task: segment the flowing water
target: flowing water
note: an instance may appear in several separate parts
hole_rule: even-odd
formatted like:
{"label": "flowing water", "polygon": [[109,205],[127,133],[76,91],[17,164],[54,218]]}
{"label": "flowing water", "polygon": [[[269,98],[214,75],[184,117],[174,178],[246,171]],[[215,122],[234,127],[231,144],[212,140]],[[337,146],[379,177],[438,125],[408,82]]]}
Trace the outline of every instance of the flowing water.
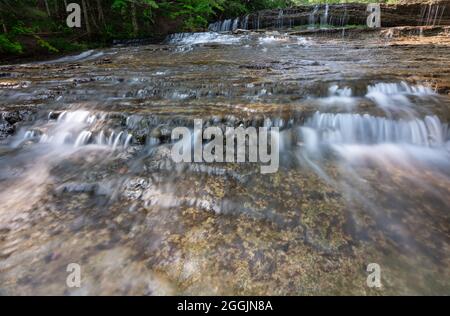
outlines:
{"label": "flowing water", "polygon": [[[450,96],[440,88],[450,77],[450,57],[447,46],[418,44],[400,47],[380,38],[300,37],[276,32],[233,34],[210,32],[172,35],[164,44],[96,50],[52,61],[0,67],[0,106],[2,110],[0,160],[0,293],[5,294],[448,294],[450,290],[450,128]],[[175,163],[170,159],[171,129],[182,125],[191,129],[195,118],[202,118],[206,126],[275,126],[281,128],[279,172],[261,175],[258,163]],[[82,286],[76,289],[65,286],[69,262],[81,265]],[[382,289],[371,288],[366,285],[368,263],[380,264]],[[237,28],[240,21],[228,20],[226,29]],[[328,18],[315,16],[324,26]]]}

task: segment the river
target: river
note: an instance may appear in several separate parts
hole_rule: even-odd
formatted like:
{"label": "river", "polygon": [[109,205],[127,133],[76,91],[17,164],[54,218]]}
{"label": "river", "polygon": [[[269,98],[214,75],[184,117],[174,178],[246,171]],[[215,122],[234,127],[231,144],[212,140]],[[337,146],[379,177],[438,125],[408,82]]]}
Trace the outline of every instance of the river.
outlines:
{"label": "river", "polygon": [[[160,295],[183,294],[291,295],[334,294],[382,295],[393,294],[448,294],[450,290],[450,96],[443,86],[450,79],[449,45],[416,41],[403,42],[371,34],[293,35],[276,32],[211,33],[172,34],[162,45],[120,46],[87,52],[50,61],[0,66],[0,106],[2,113],[0,156],[0,294],[80,295],[91,294]],[[275,174],[261,174],[258,163],[175,163],[170,159],[171,132],[174,127],[193,127],[193,119],[202,119],[207,126],[279,127],[280,131],[280,168]],[[66,285],[68,263],[81,265],[81,288],[71,288]],[[374,262],[381,267],[381,289],[367,286],[367,265]]]}

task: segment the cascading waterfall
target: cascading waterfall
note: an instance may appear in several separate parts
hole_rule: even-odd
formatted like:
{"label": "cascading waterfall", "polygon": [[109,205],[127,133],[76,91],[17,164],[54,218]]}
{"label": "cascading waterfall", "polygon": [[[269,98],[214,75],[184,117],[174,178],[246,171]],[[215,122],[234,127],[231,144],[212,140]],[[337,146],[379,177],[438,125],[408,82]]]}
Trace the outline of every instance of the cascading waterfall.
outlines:
{"label": "cascading waterfall", "polygon": [[233,20],[232,29],[230,30],[234,31],[238,29],[239,27],[240,20],[239,17],[237,18],[236,18]]}
{"label": "cascading waterfall", "polygon": [[106,137],[104,132],[103,130],[97,135],[96,139],[96,143],[100,145],[105,145],[106,143]]}
{"label": "cascading waterfall", "polygon": [[377,83],[377,84],[368,86],[367,91],[366,98],[373,100],[377,105],[384,109],[399,110],[405,109],[403,108],[412,104],[408,97],[410,96],[414,96],[422,98],[436,96],[436,93],[429,87],[421,85],[414,85],[416,86],[409,85],[405,82],[398,83]]}
{"label": "cascading waterfall", "polygon": [[[403,81],[401,82],[387,83],[383,82],[372,84],[367,86],[364,98],[371,100],[374,104],[388,113],[400,111],[408,113],[414,111],[414,105],[413,98],[426,100],[435,102],[437,100],[438,94],[430,87],[423,85],[411,85]],[[319,104],[326,106],[336,106],[351,112],[358,103],[359,96],[354,96],[351,88],[345,86],[340,88],[338,85],[331,85],[328,89],[328,97],[318,98]]]}
{"label": "cascading waterfall", "polygon": [[[346,22],[344,7],[335,4],[306,7],[264,11],[210,25],[210,32],[169,35],[164,45],[105,49],[108,58],[48,65],[34,64],[0,66],[0,257],[6,268],[1,278],[7,286],[1,290],[26,293],[55,291],[59,294],[134,294],[137,290],[151,295],[166,287],[189,295],[198,291],[225,293],[267,292],[274,288],[281,294],[315,294],[320,291],[342,294],[378,293],[366,287],[361,263],[378,262],[389,279],[384,294],[449,293],[444,277],[448,270],[448,210],[450,206],[450,130],[448,125],[450,104],[446,67],[450,59],[445,46],[416,43],[407,46],[385,45],[386,39],[373,36],[375,30],[356,30],[355,35],[341,40],[340,29],[307,31],[309,16],[313,26],[326,27]],[[221,138],[205,139],[201,128],[193,128],[194,120],[201,119],[204,132],[209,126],[227,136],[230,127],[256,128],[276,126],[279,130],[279,169],[272,174],[260,174],[261,161],[240,163],[195,161],[174,163],[172,150],[176,144],[188,155],[199,149],[211,149],[220,156],[220,147],[211,147]],[[60,279],[68,262],[82,262],[88,270],[81,289],[69,289]],[[240,280],[230,277],[230,267],[242,267],[242,257],[251,271],[240,273]],[[268,27],[269,31],[221,33],[247,28]],[[171,137],[176,127],[192,132],[176,140]],[[290,33],[273,29],[302,24]],[[347,19],[353,25],[357,11],[352,6]],[[424,27],[424,40],[428,42],[429,30]],[[430,15],[437,24],[435,8]],[[416,288],[411,280],[421,280]]]}
{"label": "cascading waterfall", "polygon": [[324,14],[321,16],[320,21],[320,27],[322,28],[326,28],[328,25],[328,20],[329,6],[327,3],[325,6]]}
{"label": "cascading waterfall", "polygon": [[232,20],[230,19],[226,19],[228,20],[225,20],[221,26],[221,27],[220,31],[222,32],[226,32],[231,30],[232,26]]}
{"label": "cascading waterfall", "polygon": [[193,45],[209,43],[232,44],[240,42],[240,38],[227,34],[223,34],[215,32],[205,32],[201,33],[178,33],[170,35],[165,41],[170,44],[183,45]]}
{"label": "cascading waterfall", "polygon": [[240,27],[245,30],[249,29],[248,28],[249,15],[247,15],[243,18],[245,19],[243,20]]}
{"label": "cascading waterfall", "polygon": [[20,143],[24,141],[36,139],[41,143],[51,144],[60,146],[72,144],[75,147],[80,147],[91,144],[102,146],[109,146],[114,150],[120,148],[127,148],[132,139],[132,135],[121,130],[118,134],[112,130],[108,137],[103,129],[98,132],[94,132],[98,124],[104,124],[105,116],[101,114],[93,114],[88,111],[79,110],[77,111],[67,111],[63,112],[57,117],[56,121],[52,120],[50,114],[48,124],[45,128],[45,132],[39,133],[35,130],[29,130],[25,132]]}
{"label": "cascading waterfall", "polygon": [[[310,29],[314,29],[318,25],[323,29],[331,26],[340,27],[344,27],[349,24],[354,25],[365,25],[367,15],[365,9],[366,4],[329,4],[325,4],[295,7],[286,9],[276,9],[268,11],[260,11],[244,16],[214,22],[209,25],[208,30],[215,32],[228,32],[238,29],[236,28],[259,30],[262,28],[272,28],[276,29],[291,28],[297,26],[306,26]],[[420,26],[440,26],[442,19],[446,24],[448,20],[448,5],[438,4],[424,4],[413,8],[414,12],[409,12],[404,22],[401,14],[394,13],[395,16],[390,17],[386,23],[390,24],[394,24],[398,23],[402,26],[413,25],[416,23]]]}
{"label": "cascading waterfall", "polygon": [[436,95],[435,91],[429,87],[422,85],[410,85],[403,81],[399,83],[379,83],[372,85],[368,85],[368,94],[373,93],[382,93],[388,95],[405,94],[421,96],[425,96]]}
{"label": "cascading waterfall", "polygon": [[240,20],[238,16],[237,18],[233,19],[227,19],[223,21],[219,21],[211,24],[209,25],[208,30],[214,32],[227,32],[232,31],[238,29],[240,24]]}
{"label": "cascading waterfall", "polygon": [[88,131],[82,131],[77,138],[74,145],[75,147],[79,147],[87,144],[89,141],[92,135],[92,132]]}
{"label": "cascading waterfall", "polygon": [[78,111],[69,112],[65,111],[60,114],[57,119],[57,122],[62,124],[63,123],[70,125],[71,124],[78,124],[82,123],[93,124],[96,120],[97,119],[96,115],[92,115],[89,111],[80,110]]}
{"label": "cascading waterfall", "polygon": [[425,26],[437,26],[441,24],[441,20],[444,14],[446,7],[445,5],[433,4],[430,3],[428,6],[424,6],[422,9],[421,17],[419,21],[420,25]]}
{"label": "cascading waterfall", "polygon": [[221,22],[219,21],[217,22],[216,22],[209,24],[208,29],[208,31],[214,32],[218,32],[220,30],[220,26]]}
{"label": "cascading waterfall", "polygon": [[[401,120],[394,120],[382,117],[378,117],[367,114],[359,114],[341,113],[337,114],[316,112],[305,124],[302,128],[308,128],[313,130],[318,134],[312,137],[315,139],[320,139],[320,143],[332,145],[341,144],[379,144],[383,143],[406,144],[429,147],[442,147],[448,140],[448,125],[442,123],[437,116],[427,116],[423,119]],[[308,143],[312,142],[307,140]]]}
{"label": "cascading waterfall", "polygon": [[319,6],[317,5],[315,5],[312,11],[309,15],[308,22],[309,20],[309,24],[308,28],[310,29],[314,29],[315,28],[316,20],[316,15],[319,9]]}
{"label": "cascading waterfall", "polygon": [[124,131],[120,131],[114,140],[113,143],[112,147],[114,151],[117,148],[121,140],[124,133],[122,132]]}
{"label": "cascading waterfall", "polygon": [[282,9],[280,9],[278,15],[278,17],[276,21],[276,28],[281,29],[284,27],[284,13]]}

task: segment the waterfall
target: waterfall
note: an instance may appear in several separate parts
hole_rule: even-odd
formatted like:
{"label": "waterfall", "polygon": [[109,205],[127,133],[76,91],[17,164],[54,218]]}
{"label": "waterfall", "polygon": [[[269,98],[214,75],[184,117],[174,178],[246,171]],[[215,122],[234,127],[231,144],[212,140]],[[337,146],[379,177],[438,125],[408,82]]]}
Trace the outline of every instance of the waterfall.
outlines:
{"label": "waterfall", "polygon": [[209,43],[228,44],[232,44],[240,42],[241,38],[228,34],[221,34],[216,32],[210,31],[212,32],[194,33],[179,33],[173,34],[167,37],[165,41],[166,43],[178,45],[193,45]]}
{"label": "waterfall", "polygon": [[230,19],[228,19],[224,21],[221,26],[220,31],[223,32],[231,31],[232,24],[232,20]]}
{"label": "waterfall", "polygon": [[102,145],[106,144],[106,140],[104,131],[102,130],[99,134],[96,139],[96,143],[100,145]]}
{"label": "waterfall", "polygon": [[235,19],[234,20],[232,25],[232,29],[230,30],[234,31],[239,28],[239,21],[240,21],[239,17]]}
{"label": "waterfall", "polygon": [[421,85],[409,85],[403,81],[399,83],[378,83],[374,85],[369,85],[367,89],[369,94],[372,93],[382,93],[387,95],[404,94],[416,95],[419,96],[436,95],[436,93],[429,87]]}
{"label": "waterfall", "polygon": [[241,25],[241,28],[245,30],[249,29],[248,28],[248,25],[249,15],[246,15],[244,18],[244,20]]}
{"label": "waterfall", "polygon": [[89,131],[82,131],[78,137],[77,138],[74,145],[75,147],[79,147],[83,145],[86,145],[89,141],[92,135],[93,134]]}
{"label": "waterfall", "polygon": [[122,130],[121,132],[119,132],[113,143],[113,150],[115,150],[118,146],[121,140],[122,135],[124,134]]}
{"label": "waterfall", "polygon": [[115,132],[113,131],[110,135],[108,139],[108,146],[112,146],[114,142]]}
{"label": "waterfall", "polygon": [[[81,147],[90,144],[101,146],[107,146],[116,149],[120,147],[126,149],[132,141],[132,135],[127,132],[123,131],[116,132],[112,130],[108,137],[103,129],[98,132],[95,129],[101,124],[106,124],[107,115],[93,114],[91,112],[83,110],[77,111],[66,111],[61,113],[58,117],[56,121],[51,119],[54,115],[48,115],[48,125],[45,129],[45,133],[40,134],[39,142],[42,143],[57,145],[57,149],[62,145],[73,145],[73,147]],[[22,141],[27,140],[34,140],[38,134],[33,130],[25,131]]]}
{"label": "waterfall", "polygon": [[[304,127],[312,129],[307,134],[301,136],[309,138],[313,137],[320,140],[312,143],[319,143],[331,145],[342,144],[358,144],[362,145],[387,143],[406,144],[429,147],[439,147],[444,145],[447,140],[448,134],[448,124],[442,124],[437,116],[427,116],[423,119],[399,120],[395,120],[363,114],[340,113],[340,114],[316,112],[311,118],[307,120]],[[310,136],[313,130],[317,135]],[[311,144],[311,140],[307,141]]]}
{"label": "waterfall", "polygon": [[407,96],[428,97],[437,95],[431,88],[421,85],[412,86],[404,82],[400,83],[377,83],[377,84],[368,86],[366,97],[382,108],[400,109],[402,107],[411,105],[411,103]]}
{"label": "waterfall", "polygon": [[123,146],[125,149],[128,148],[129,144],[130,144],[132,139],[132,135],[130,134],[128,134],[126,138]]}
{"label": "waterfall", "polygon": [[282,9],[280,9],[278,15],[276,22],[276,28],[281,29],[284,27],[284,13]]}
{"label": "waterfall", "polygon": [[439,19],[437,25],[440,25],[441,23],[442,18],[444,14],[444,12],[446,8],[445,4],[443,7],[442,5],[441,15],[440,13]]}
{"label": "waterfall", "polygon": [[236,23],[238,23],[239,21],[238,17],[237,19],[234,20],[234,21],[230,19],[225,20],[216,22],[209,25],[208,30],[214,32],[223,32],[232,31],[232,30],[236,25],[236,29],[237,27]]}
{"label": "waterfall", "polygon": [[89,111],[80,110],[78,111],[69,112],[65,111],[63,112],[58,116],[57,121],[60,123],[68,123],[66,124],[75,123],[83,123],[85,122],[89,124],[93,123],[96,119],[96,115],[91,115]]}
{"label": "waterfall", "polygon": [[27,140],[32,139],[35,137],[35,131],[26,131],[23,137],[23,140]]}
{"label": "waterfall", "polygon": [[209,23],[208,30],[209,31],[214,32],[218,32],[220,28],[220,23],[222,22],[215,22],[210,24]]}
{"label": "waterfall", "polygon": [[341,88],[340,89],[338,85],[333,85],[329,89],[328,88],[329,96],[333,96],[335,95],[343,97],[351,97],[352,95],[352,89],[348,87]]}
{"label": "waterfall", "polygon": [[309,27],[307,28],[311,29],[314,29],[315,27],[315,17],[318,11],[319,7],[318,5],[315,5],[313,11],[310,13],[309,18]]}
{"label": "waterfall", "polygon": [[421,25],[426,26],[433,26],[440,25],[440,23],[446,7],[445,5],[434,4],[430,4],[422,9],[421,17],[420,22],[421,20]]}
{"label": "waterfall", "polygon": [[320,23],[320,27],[322,28],[326,28],[328,24],[328,20],[329,6],[327,3],[325,6],[324,14],[321,16]]}
{"label": "waterfall", "polygon": [[[239,28],[259,30],[263,28],[269,27],[277,29],[291,28],[297,25],[302,25],[306,26],[310,29],[314,29],[318,24],[322,29],[332,25],[335,27],[345,27],[348,23],[362,25],[362,20],[364,20],[364,4],[359,4],[355,9],[352,5],[346,4],[326,4],[301,6],[301,9],[295,7],[283,9],[276,9],[264,11],[259,11],[243,16],[219,21],[209,24],[208,30],[212,32],[229,32]],[[421,7],[415,8],[410,12],[406,12],[405,22],[401,19],[396,23],[400,26],[413,17],[417,17],[418,25],[427,26],[435,26],[441,24],[441,20],[444,16],[446,5],[440,4],[423,4]],[[356,11],[362,14],[361,19],[357,16]],[[396,16],[399,13],[395,12]]]}

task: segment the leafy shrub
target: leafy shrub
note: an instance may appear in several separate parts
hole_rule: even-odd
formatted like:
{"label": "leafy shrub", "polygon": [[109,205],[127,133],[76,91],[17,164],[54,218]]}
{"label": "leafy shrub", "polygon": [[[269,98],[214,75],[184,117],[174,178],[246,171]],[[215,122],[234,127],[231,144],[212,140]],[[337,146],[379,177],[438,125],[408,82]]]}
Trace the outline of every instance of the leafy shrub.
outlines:
{"label": "leafy shrub", "polygon": [[9,40],[5,35],[0,35],[0,53],[15,54],[21,54],[23,53],[23,49],[21,44],[17,42]]}
{"label": "leafy shrub", "polygon": [[36,35],[34,36],[36,40],[38,45],[43,48],[47,49],[49,52],[54,53],[58,53],[59,51],[58,49],[53,46],[48,42],[44,40],[40,37]]}
{"label": "leafy shrub", "polygon": [[53,38],[48,40],[49,44],[60,52],[83,51],[81,50],[83,50],[87,49],[87,45],[81,44],[74,42],[68,41],[67,39],[58,37],[59,38]]}

